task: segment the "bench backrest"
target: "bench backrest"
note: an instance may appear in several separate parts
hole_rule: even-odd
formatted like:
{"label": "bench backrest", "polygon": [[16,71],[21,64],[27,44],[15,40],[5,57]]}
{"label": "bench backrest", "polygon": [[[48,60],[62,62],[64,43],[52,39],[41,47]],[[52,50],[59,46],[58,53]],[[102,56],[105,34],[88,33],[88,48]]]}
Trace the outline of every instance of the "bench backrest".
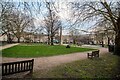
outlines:
{"label": "bench backrest", "polygon": [[94,55],[99,54],[99,50],[95,51],[92,51],[93,56]]}
{"label": "bench backrest", "polygon": [[2,76],[16,73],[28,71],[32,71],[33,69],[34,59],[30,60],[20,61],[15,62],[3,63],[2,64]]}

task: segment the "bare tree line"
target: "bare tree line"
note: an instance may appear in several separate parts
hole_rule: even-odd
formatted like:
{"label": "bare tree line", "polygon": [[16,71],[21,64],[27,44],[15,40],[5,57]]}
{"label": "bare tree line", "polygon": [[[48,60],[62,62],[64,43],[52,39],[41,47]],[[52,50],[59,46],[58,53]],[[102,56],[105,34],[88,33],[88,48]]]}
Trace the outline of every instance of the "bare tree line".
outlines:
{"label": "bare tree line", "polygon": [[[18,40],[19,43],[20,41],[21,35],[23,34],[24,30],[28,30],[26,28],[34,27],[34,23],[33,20],[34,20],[33,16],[30,16],[32,15],[36,15],[34,13],[30,13],[32,14],[30,15],[24,13],[27,13],[25,12],[21,12],[18,7],[17,9],[16,6],[14,2],[1,2],[1,9],[2,7],[1,18],[2,26],[1,28],[3,32],[3,34],[7,34],[8,40],[8,42],[12,42],[12,38],[11,34],[13,34]],[[37,29],[38,31],[40,27],[41,27],[41,30],[42,28],[46,29],[48,37],[48,44],[52,43],[50,44],[53,45],[53,39],[56,34],[60,28],[61,27],[61,23],[59,18],[56,14],[55,11],[51,10],[53,9],[52,7],[52,3],[48,2],[45,2],[46,7],[48,11],[47,16],[44,16],[44,24],[43,26],[45,27],[42,27],[40,25],[36,30],[35,28],[34,32],[38,32]],[[29,10],[27,11],[32,12],[30,9],[30,7],[29,3],[24,2],[24,4],[20,4],[19,2],[19,5],[24,5],[24,9]],[[37,3],[37,7],[38,5],[40,10],[40,4]],[[32,33],[33,28],[31,31]],[[38,11],[40,11],[39,9]]]}
{"label": "bare tree line", "polygon": [[[13,40],[12,39],[10,35],[11,33],[18,38],[18,43],[20,39],[23,31],[28,27],[33,27],[34,25],[34,16],[39,17],[39,14],[43,16],[43,21],[39,24],[43,26],[41,27],[40,25],[39,28],[46,32],[43,33],[47,34],[48,38],[48,44],[53,45],[54,38],[59,32],[60,40],[61,42],[62,28],[63,28],[62,23],[60,17],[57,13],[58,11],[54,1],[48,1],[44,0],[44,4],[41,2],[30,2],[32,3],[24,2],[24,4],[25,10],[29,10],[28,11],[31,15],[24,13],[19,10],[21,8],[16,8],[16,4],[7,2],[3,3],[2,1],[1,6],[2,9],[1,14],[2,30],[8,37],[8,41],[9,39]],[[118,1],[115,2],[103,0],[97,1],[82,1],[81,3],[76,0],[77,1],[72,2],[68,2],[68,6],[71,10],[71,17],[68,17],[70,18],[66,20],[67,27],[70,29],[77,27],[81,27],[81,23],[84,22],[89,22],[97,20],[94,26],[102,26],[106,29],[105,32],[105,33],[109,32],[106,30],[113,30],[115,33],[115,52],[117,55],[120,51],[120,30],[120,2]],[[44,5],[45,9],[46,12],[42,11],[43,5]],[[35,30],[37,33],[39,29],[36,28]],[[20,3],[19,5],[21,5]],[[18,5],[17,7],[19,7]],[[107,23],[107,27],[106,25]]]}
{"label": "bare tree line", "polygon": [[19,43],[20,41],[20,39],[23,32],[25,28],[29,26],[29,27],[34,25],[33,22],[33,18],[30,16],[25,14],[19,10],[14,7],[15,6],[14,3],[10,2],[2,2],[1,5],[1,10],[2,8],[1,15],[1,20],[2,24],[1,28],[3,32],[3,34],[6,34],[8,39],[7,38],[8,42],[12,42],[12,36],[11,35],[15,36],[18,40]]}
{"label": "bare tree line", "polygon": [[78,3],[73,3],[73,9],[76,11],[80,12],[81,17],[82,15],[82,20],[85,21],[96,20],[96,24],[94,25],[106,24],[110,24],[106,27],[108,27],[107,29],[109,30],[108,28],[111,27],[112,30],[115,31],[115,49],[114,53],[117,54],[119,54],[120,50],[120,41],[119,43],[120,37],[120,1],[115,1],[117,2],[111,1],[109,1],[109,2],[105,0],[101,0],[99,1],[84,1],[81,5],[78,1]]}

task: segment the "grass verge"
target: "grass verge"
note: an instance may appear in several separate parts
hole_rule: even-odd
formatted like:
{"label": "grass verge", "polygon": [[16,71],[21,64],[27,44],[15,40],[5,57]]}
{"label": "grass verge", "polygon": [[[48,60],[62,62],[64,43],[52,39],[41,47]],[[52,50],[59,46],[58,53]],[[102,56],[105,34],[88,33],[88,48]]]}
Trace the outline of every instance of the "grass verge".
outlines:
{"label": "grass verge", "polygon": [[33,77],[35,78],[39,78],[37,77],[42,78],[116,78],[120,77],[120,57],[113,55],[112,55],[108,53],[109,54],[106,54],[103,56],[99,58],[93,59],[94,60],[87,59],[85,60],[72,62],[67,64],[63,64],[60,66],[58,66],[54,68],[49,70],[45,70],[41,72],[41,71],[34,72]]}
{"label": "grass verge", "polygon": [[9,48],[2,50],[2,56],[5,57],[14,57],[18,58],[19,57],[24,57],[22,58],[27,57],[25,58],[36,57],[47,56],[60,55],[73,53],[78,52],[83,52],[93,50],[95,49],[86,48],[82,48],[76,47],[67,48],[64,46],[56,45],[52,46],[41,44],[43,45],[37,44],[29,44],[31,45],[25,44],[21,44],[10,48]]}

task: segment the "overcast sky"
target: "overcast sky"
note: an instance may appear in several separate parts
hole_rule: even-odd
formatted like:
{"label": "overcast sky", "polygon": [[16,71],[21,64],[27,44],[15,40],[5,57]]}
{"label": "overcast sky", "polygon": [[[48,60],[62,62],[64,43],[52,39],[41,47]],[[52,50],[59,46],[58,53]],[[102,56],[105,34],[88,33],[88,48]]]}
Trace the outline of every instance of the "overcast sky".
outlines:
{"label": "overcast sky", "polygon": [[[75,2],[76,1],[82,3],[84,1],[100,1],[98,0],[46,0],[47,1],[55,1],[55,4],[57,9],[57,13],[60,17],[62,21],[64,27],[64,24],[65,26],[69,24],[65,24],[66,23],[66,19],[69,19],[71,16],[71,10],[69,6],[66,4],[69,2]],[[41,12],[38,11],[31,7],[31,11],[33,12],[33,16],[35,19],[34,20],[35,26],[40,26],[42,24],[42,20],[45,19],[42,17],[46,15],[47,8],[46,10],[44,2],[45,0],[5,0],[6,1],[21,2],[25,2],[23,1],[28,2],[40,2],[41,3],[42,1]],[[92,25],[97,21],[92,21],[89,23],[85,23],[81,25],[79,25],[78,29],[87,30],[91,27],[92,27]],[[68,32],[68,30],[63,30],[63,34],[66,35]],[[39,6],[34,5],[35,6],[36,6],[37,9],[38,7]],[[117,0],[111,0],[114,1],[119,1]],[[110,0],[105,0],[108,1],[112,1]]]}

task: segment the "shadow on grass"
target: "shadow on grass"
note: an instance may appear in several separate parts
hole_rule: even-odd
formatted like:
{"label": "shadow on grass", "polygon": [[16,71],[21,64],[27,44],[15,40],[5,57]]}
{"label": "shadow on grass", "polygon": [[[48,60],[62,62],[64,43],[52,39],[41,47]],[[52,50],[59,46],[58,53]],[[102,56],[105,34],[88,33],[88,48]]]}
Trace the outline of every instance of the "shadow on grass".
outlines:
{"label": "shadow on grass", "polygon": [[118,60],[118,75],[115,77],[120,78],[120,56],[117,57],[119,57]]}

